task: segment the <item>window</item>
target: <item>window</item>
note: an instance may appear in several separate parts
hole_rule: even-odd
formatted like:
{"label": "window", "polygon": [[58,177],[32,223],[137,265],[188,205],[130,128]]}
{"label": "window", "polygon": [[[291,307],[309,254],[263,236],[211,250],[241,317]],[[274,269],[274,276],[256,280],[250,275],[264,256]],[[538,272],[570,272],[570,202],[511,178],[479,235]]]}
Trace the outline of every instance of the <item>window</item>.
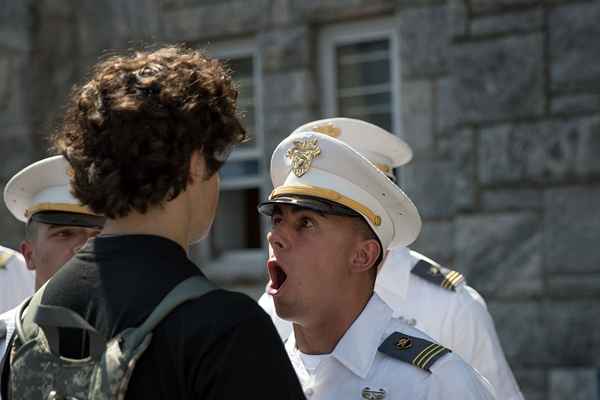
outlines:
{"label": "window", "polygon": [[325,117],[342,116],[366,120],[396,134],[401,135],[399,95],[399,62],[397,38],[397,32],[392,20],[373,20],[364,22],[331,26],[322,31],[320,39],[320,58],[321,84],[324,95],[322,106],[322,112]]}
{"label": "window", "polygon": [[[226,61],[239,88],[238,107],[244,117],[243,122],[249,137],[249,141],[238,146],[232,153],[220,171],[221,187],[218,211],[212,228],[208,237],[192,249],[191,256],[204,266],[211,277],[217,281],[228,281],[236,275],[236,267],[243,265],[247,267],[238,271],[236,279],[242,278],[246,274],[264,273],[265,247],[265,229],[263,222],[256,209],[257,205],[268,193],[270,184],[265,173],[263,135],[261,108],[261,62],[253,42],[244,41],[225,46],[216,46],[208,51],[213,55]],[[227,264],[223,269],[220,264]],[[219,274],[228,275],[221,278]]]}

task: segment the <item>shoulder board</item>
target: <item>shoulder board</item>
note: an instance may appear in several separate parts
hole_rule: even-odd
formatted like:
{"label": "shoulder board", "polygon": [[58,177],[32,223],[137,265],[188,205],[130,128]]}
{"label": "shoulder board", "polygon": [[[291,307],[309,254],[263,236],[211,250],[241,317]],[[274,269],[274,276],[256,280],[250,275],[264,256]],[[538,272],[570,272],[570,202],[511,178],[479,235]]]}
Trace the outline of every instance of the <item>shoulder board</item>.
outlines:
{"label": "shoulder board", "polygon": [[426,371],[431,372],[430,368],[439,359],[446,354],[450,353],[450,350],[438,344],[428,340],[411,336],[398,332],[394,332],[379,346],[378,351],[392,357],[413,365]]}
{"label": "shoulder board", "polygon": [[7,265],[9,260],[14,254],[14,252],[10,250],[0,250],[0,269],[2,269],[6,268]]}
{"label": "shoulder board", "polygon": [[429,262],[425,260],[419,260],[416,265],[412,268],[411,273],[423,279],[440,287],[450,290],[455,291],[457,286],[465,281],[464,276],[457,271],[451,270]]}

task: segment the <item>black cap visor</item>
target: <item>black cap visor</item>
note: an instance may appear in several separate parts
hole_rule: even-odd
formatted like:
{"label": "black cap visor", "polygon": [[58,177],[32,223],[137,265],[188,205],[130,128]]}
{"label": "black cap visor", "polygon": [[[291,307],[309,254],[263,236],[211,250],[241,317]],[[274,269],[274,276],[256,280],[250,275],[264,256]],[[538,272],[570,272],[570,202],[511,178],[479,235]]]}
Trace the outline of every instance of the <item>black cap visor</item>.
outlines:
{"label": "black cap visor", "polygon": [[102,228],[105,221],[104,217],[85,214],[54,211],[41,211],[31,216],[30,221],[38,222],[50,225],[71,226],[87,227],[92,228]]}
{"label": "black cap visor", "polygon": [[259,213],[268,216],[272,216],[274,211],[277,206],[284,205],[294,206],[328,214],[355,217],[362,217],[359,213],[343,205],[327,200],[316,197],[300,195],[288,195],[277,197],[260,203],[257,208]]}

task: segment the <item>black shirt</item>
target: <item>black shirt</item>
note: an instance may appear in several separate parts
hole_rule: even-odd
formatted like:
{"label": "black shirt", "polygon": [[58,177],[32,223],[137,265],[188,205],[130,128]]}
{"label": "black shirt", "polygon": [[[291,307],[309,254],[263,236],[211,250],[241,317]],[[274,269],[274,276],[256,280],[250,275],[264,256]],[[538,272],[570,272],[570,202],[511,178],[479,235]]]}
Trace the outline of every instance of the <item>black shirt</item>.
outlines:
{"label": "black shirt", "polygon": [[[151,344],[136,366],[126,394],[126,399],[304,399],[303,393],[294,371],[269,317],[252,299],[242,294],[219,289],[192,301],[180,305],[155,328]],[[201,274],[200,270],[188,259],[184,249],[174,242],[161,237],[145,235],[128,235],[124,236],[99,236],[89,241],[54,277],[48,285],[42,303],[70,308],[82,316],[108,339],[129,327],[137,326],[144,321],[168,292],[180,282],[193,275]],[[61,340],[61,354],[74,354],[81,349],[80,340],[72,340],[67,343]]]}

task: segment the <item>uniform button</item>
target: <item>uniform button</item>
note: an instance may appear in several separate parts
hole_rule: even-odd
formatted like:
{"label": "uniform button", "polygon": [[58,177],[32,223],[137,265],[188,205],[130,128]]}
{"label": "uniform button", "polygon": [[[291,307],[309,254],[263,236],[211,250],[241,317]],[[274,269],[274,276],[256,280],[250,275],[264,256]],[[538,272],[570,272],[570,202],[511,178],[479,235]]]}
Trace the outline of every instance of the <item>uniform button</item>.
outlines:
{"label": "uniform button", "polygon": [[307,397],[311,397],[314,393],[314,390],[311,388],[309,388],[305,390],[305,394]]}

